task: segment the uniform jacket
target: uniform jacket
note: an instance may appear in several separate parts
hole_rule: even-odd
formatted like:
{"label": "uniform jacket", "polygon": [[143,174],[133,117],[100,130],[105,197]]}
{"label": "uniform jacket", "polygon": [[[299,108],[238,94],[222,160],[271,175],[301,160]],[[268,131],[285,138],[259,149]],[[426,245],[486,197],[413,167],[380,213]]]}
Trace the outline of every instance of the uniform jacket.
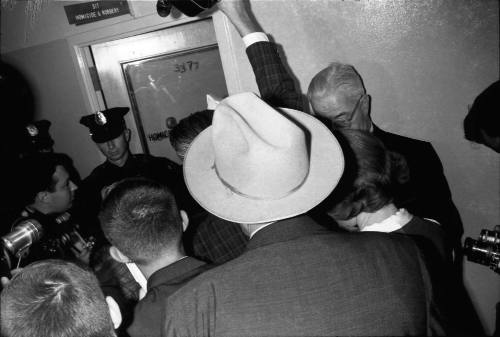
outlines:
{"label": "uniform jacket", "polygon": [[[86,229],[99,237],[101,233],[97,217],[102,200],[101,195],[101,190],[105,187],[126,178],[137,177],[144,177],[159,181],[166,184],[172,189],[177,198],[186,199],[187,191],[185,187],[180,166],[168,159],[144,154],[131,154],[122,168],[107,161],[95,168],[88,177],[84,179],[76,192],[74,206],[71,212],[75,217],[79,219],[81,227]],[[178,204],[182,204],[182,200],[178,200]]]}
{"label": "uniform jacket", "polygon": [[444,333],[443,326],[433,301],[432,291],[428,275],[418,249],[410,239],[400,235],[381,233],[340,233],[328,231],[304,215],[272,224],[258,231],[250,241],[246,252],[239,257],[223,265],[206,272],[190,282],[167,300],[163,336],[321,336],[344,335],[419,335]]}

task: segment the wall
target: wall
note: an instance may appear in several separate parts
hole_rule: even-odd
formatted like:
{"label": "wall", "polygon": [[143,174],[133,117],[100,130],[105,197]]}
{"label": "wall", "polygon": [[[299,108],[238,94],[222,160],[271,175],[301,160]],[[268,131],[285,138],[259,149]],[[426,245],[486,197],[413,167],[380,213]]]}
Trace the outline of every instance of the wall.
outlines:
{"label": "wall", "polygon": [[[87,154],[96,154],[96,146],[89,141],[88,133],[78,123],[81,116],[87,114],[86,105],[76,78],[76,70],[72,61],[71,52],[66,40],[60,39],[39,46],[26,48],[2,55],[2,59],[6,62],[21,67],[35,90],[37,103],[35,114],[39,119],[46,118],[53,122],[49,131],[55,140],[55,151],[66,153],[74,160],[76,166],[82,174],[91,170],[86,160]],[[82,130],[75,130],[77,126]]]}
{"label": "wall", "polygon": [[[396,1],[370,0],[350,1],[320,0],[252,0],[253,11],[260,23],[282,46],[289,65],[295,74],[303,92],[314,74],[334,59],[352,63],[362,75],[373,102],[372,118],[383,129],[416,138],[432,141],[442,161],[456,204],[460,211],[465,228],[465,235],[476,238],[482,228],[491,228],[500,222],[500,156],[487,148],[469,143],[463,138],[462,121],[475,96],[499,76],[499,29],[498,0],[458,0]],[[26,29],[18,7],[12,14],[2,10],[2,58],[19,66],[30,78],[38,89],[37,95],[41,97],[39,115],[60,121],[53,126],[58,150],[72,155],[84,176],[99,159],[80,126],[73,124],[78,116],[88,112],[88,103],[78,84],[78,76],[70,57],[72,50],[65,41],[76,36],[84,36],[108,29],[116,34],[135,26],[142,19],[150,21],[152,27],[160,22],[154,11],[154,2],[131,3],[135,16],[120,17],[105,22],[78,27],[68,26],[61,3],[49,4],[27,42],[24,37]],[[483,266],[465,262],[466,284],[488,332],[492,334],[494,327],[495,304],[500,300],[500,276]],[[240,49],[236,56],[240,87],[253,90],[255,83]],[[232,31],[230,40],[235,42],[234,48],[242,48]],[[220,50],[229,50],[224,45]]]}

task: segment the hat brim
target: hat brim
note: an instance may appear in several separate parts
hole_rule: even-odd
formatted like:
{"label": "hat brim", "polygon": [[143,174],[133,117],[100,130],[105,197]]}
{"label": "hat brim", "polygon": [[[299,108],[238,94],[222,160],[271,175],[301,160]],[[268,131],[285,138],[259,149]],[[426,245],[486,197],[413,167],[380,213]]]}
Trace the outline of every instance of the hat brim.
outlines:
{"label": "hat brim", "polygon": [[188,189],[195,200],[206,210],[220,218],[237,223],[262,223],[275,221],[299,215],[307,212],[324,200],[333,190],[341,178],[344,168],[344,158],[339,142],[326,126],[314,117],[294,109],[278,109],[307,133],[306,139],[309,139],[310,163],[309,173],[303,184],[287,196],[277,200],[258,200],[237,194],[223,184],[217,176],[214,166],[214,152],[212,140],[212,127],[208,128],[198,135],[192,143],[186,154],[183,166],[184,176]]}
{"label": "hat brim", "polygon": [[96,143],[104,143],[112,140],[118,137],[123,133],[125,129],[125,125],[119,125],[121,126],[116,126],[112,128],[106,128],[102,130],[97,130],[92,134],[91,139]]}

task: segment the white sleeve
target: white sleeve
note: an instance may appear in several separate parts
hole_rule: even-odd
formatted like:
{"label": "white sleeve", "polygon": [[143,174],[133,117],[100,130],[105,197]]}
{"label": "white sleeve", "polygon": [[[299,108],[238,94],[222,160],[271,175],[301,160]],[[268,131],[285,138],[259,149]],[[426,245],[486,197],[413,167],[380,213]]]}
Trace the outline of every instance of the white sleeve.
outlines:
{"label": "white sleeve", "polygon": [[263,42],[261,41],[269,42],[269,40],[266,34],[262,32],[254,32],[246,35],[242,38],[246,48],[253,44],[257,42]]}

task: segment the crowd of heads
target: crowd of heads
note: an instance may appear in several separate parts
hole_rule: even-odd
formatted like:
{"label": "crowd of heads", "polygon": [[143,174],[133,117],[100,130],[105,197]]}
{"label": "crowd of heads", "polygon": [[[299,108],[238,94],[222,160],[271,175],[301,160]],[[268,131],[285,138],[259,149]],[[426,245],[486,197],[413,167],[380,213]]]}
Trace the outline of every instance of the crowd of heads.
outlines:
{"label": "crowd of heads", "polygon": [[[394,191],[411,178],[405,157],[388,150],[384,143],[371,133],[374,127],[370,115],[370,100],[361,77],[352,65],[334,62],[315,75],[309,85],[307,95],[314,118],[299,111],[289,110],[278,111],[253,94],[247,93],[233,95],[221,102],[215,110],[201,110],[185,118],[169,132],[170,143],[184,164],[186,184],[197,202],[215,216],[241,224],[250,235],[273,222],[306,213],[317,206],[347,230],[357,230],[356,217],[363,213],[373,213],[394,202]],[[1,333],[6,336],[93,336],[114,337],[115,333],[107,302],[92,271],[75,263],[59,260],[45,260],[30,265],[13,277],[1,293]],[[104,192],[99,219],[103,232],[110,245],[109,252],[114,259],[123,263],[135,263],[140,266],[151,266],[168,256],[183,256],[182,235],[188,223],[188,216],[178,207],[174,193],[164,184],[145,178],[128,178],[113,184]],[[47,136],[50,123],[45,122],[27,126],[27,148],[19,162],[19,173],[23,178],[23,204],[42,207],[49,213],[63,213],[71,207],[76,187],[72,181],[66,162],[52,152],[53,140]],[[113,108],[83,117],[79,122],[89,128],[92,140],[110,163],[122,165],[130,155],[129,145],[130,133],[123,119],[129,108]],[[478,96],[464,121],[465,138],[500,152],[500,129],[498,102],[499,81]]]}

